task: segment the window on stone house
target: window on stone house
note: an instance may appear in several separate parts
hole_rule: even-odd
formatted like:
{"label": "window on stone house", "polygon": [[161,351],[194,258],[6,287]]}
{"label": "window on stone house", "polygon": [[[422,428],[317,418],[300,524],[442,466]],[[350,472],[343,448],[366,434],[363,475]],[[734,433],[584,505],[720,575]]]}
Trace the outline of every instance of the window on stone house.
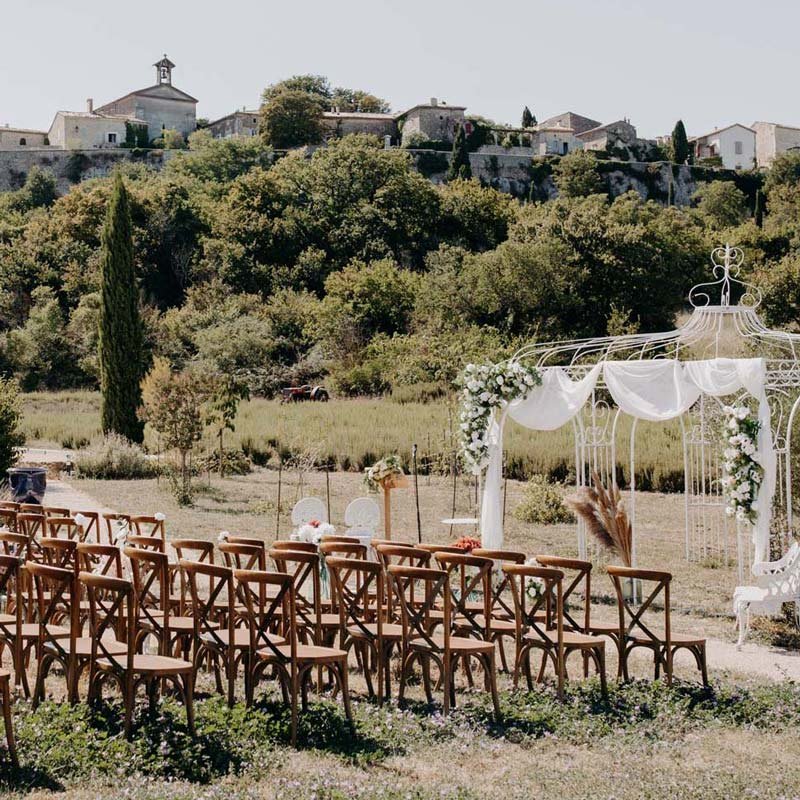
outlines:
{"label": "window on stone house", "polygon": [[20,146],[26,146],[27,142],[25,137],[21,137],[23,138],[20,138],[19,143]]}
{"label": "window on stone house", "polygon": [[115,132],[109,132],[107,135],[107,142],[111,144],[116,144],[117,142],[117,133]]}
{"label": "window on stone house", "polygon": [[740,141],[735,141],[734,145],[735,149],[735,154],[740,156],[743,152],[743,143]]}

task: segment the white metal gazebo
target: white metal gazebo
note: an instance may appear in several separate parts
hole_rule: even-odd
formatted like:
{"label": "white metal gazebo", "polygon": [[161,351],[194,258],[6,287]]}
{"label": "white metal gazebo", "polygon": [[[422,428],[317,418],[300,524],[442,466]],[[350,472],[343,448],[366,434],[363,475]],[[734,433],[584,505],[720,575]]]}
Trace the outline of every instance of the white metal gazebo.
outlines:
{"label": "white metal gazebo", "polygon": [[[624,413],[632,416],[627,461],[630,475],[629,510],[636,536],[636,428],[640,419],[659,421],[677,418],[681,432],[684,480],[685,558],[696,561],[712,555],[737,561],[742,578],[745,564],[768,557],[769,549],[785,549],[793,531],[792,482],[792,434],[800,400],[800,335],[768,329],[756,313],[761,301],[761,291],[739,279],[743,258],[742,250],[725,245],[712,251],[713,281],[695,286],[689,293],[691,311],[684,323],[670,331],[531,344],[520,349],[511,359],[539,369],[544,383],[495,417],[481,511],[481,531],[484,541],[497,546],[502,540],[502,516],[497,513],[502,469],[502,432],[506,415],[529,429],[550,430],[568,423],[573,426],[576,485],[585,485],[591,470],[596,470],[605,484],[616,483],[620,421]],[[722,495],[721,409],[724,402],[749,394],[758,401],[762,431],[759,437],[765,472],[764,485],[759,493],[760,520],[752,537],[725,514],[725,500]],[[588,555],[585,531],[578,525],[578,550],[581,557]]]}

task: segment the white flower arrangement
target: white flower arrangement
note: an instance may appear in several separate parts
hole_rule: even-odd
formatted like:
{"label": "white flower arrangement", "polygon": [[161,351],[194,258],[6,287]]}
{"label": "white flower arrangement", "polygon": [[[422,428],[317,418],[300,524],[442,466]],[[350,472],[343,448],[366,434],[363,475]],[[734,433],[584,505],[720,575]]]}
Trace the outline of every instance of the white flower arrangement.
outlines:
{"label": "white flower arrangement", "polygon": [[117,546],[121,549],[125,547],[126,541],[129,534],[129,524],[127,520],[123,519],[118,519],[116,526],[116,530],[113,537],[113,544]]}
{"label": "white flower arrangement", "polygon": [[402,465],[400,458],[396,453],[383,458],[371,466],[365,469],[364,483],[370,491],[377,491],[382,481],[389,477],[396,475],[403,475]]}
{"label": "white flower arrangement", "polygon": [[[544,581],[537,577],[527,576],[524,578],[525,586],[525,596],[535,605],[536,601],[541,597],[544,592],[545,586]],[[525,564],[528,566],[540,566],[536,559],[532,557],[526,560]]]}
{"label": "white flower arrangement", "polygon": [[217,539],[218,543],[223,543],[227,542],[230,535],[229,531],[223,529],[218,535]]}
{"label": "white flower arrangement", "polygon": [[461,455],[466,467],[473,473],[477,474],[485,467],[488,459],[488,436],[492,415],[495,410],[504,408],[511,402],[524,396],[534,387],[541,384],[541,376],[537,370],[514,360],[495,364],[467,364],[459,381],[462,388],[462,409],[460,417]]}
{"label": "white flower arrangement", "polygon": [[165,513],[159,512],[154,515],[154,519],[157,521],[162,522],[166,519]]}
{"label": "white flower arrangement", "polygon": [[758,511],[757,495],[765,472],[760,462],[756,443],[761,424],[746,406],[725,406],[723,410],[724,418],[724,473],[722,484],[727,502],[726,514],[751,524],[755,522]]}
{"label": "white flower arrangement", "polygon": [[324,535],[332,535],[336,532],[334,526],[328,523],[315,520],[311,521],[299,527],[293,536],[291,540],[310,543],[318,545]]}

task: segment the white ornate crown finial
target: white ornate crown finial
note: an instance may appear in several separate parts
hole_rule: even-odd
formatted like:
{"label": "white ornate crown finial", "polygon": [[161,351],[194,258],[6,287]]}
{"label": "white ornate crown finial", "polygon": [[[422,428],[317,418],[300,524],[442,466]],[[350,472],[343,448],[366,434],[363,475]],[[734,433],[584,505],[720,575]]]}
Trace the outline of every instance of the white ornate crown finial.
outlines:
{"label": "white ornate crown finial", "polygon": [[[694,308],[716,305],[723,308],[731,308],[731,289],[734,284],[743,290],[739,296],[737,306],[753,309],[760,305],[762,298],[761,291],[756,287],[739,279],[740,270],[744,261],[743,249],[726,244],[714,249],[711,254],[712,270],[713,276],[718,280],[693,286],[688,295],[689,301]],[[712,304],[710,294],[714,287],[719,287],[720,295],[719,303]]]}

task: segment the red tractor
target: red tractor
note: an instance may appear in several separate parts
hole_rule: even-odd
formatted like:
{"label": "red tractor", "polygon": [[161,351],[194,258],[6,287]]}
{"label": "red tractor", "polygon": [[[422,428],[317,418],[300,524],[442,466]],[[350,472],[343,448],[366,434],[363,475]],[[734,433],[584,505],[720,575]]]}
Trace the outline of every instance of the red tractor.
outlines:
{"label": "red tractor", "polygon": [[303,385],[299,387],[288,387],[281,390],[281,403],[296,402],[301,402],[309,400],[313,401],[326,402],[330,399],[328,391],[322,386]]}

